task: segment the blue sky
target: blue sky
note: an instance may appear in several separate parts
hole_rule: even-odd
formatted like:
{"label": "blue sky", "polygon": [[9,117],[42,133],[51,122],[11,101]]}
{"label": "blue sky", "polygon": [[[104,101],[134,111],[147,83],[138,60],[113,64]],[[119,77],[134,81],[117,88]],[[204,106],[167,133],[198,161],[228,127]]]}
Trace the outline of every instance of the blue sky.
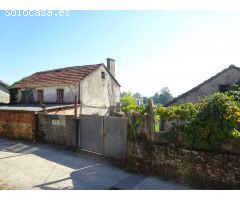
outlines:
{"label": "blue sky", "polygon": [[4,11],[0,11],[0,18],[1,29],[0,36],[0,64],[1,68],[0,79],[10,84],[35,72],[62,67],[106,62],[106,58],[110,57],[116,59],[116,76],[122,86],[122,91],[139,92],[143,95],[151,96],[165,86],[169,87],[174,97],[190,89],[216,73],[232,64],[240,66],[240,55],[238,49],[240,45],[240,12],[202,11],[82,11],[71,11],[70,17],[4,17]]}

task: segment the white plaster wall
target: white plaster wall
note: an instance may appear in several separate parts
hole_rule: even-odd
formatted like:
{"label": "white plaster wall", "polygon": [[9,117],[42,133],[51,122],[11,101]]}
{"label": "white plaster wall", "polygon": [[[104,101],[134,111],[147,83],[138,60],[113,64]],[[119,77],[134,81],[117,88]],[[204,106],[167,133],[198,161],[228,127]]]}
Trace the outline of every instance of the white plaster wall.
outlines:
{"label": "white plaster wall", "polygon": [[[56,103],[57,101],[57,89],[64,89],[64,103],[74,103],[74,96],[76,93],[78,97],[78,86],[71,85],[67,86],[61,85],[63,86],[45,87],[37,87],[33,89],[33,96],[36,103],[37,101],[37,90],[43,90],[44,96],[44,102],[47,103]],[[23,89],[22,89],[18,91],[18,102],[22,101],[21,100],[21,91],[25,90]]]}
{"label": "white plaster wall", "polygon": [[[82,92],[81,100],[83,105],[83,109],[88,110],[89,113],[92,113],[96,111],[96,113],[99,112],[99,114],[103,115],[110,106],[116,106],[116,102],[120,102],[120,88],[103,66],[91,74],[85,79],[82,81],[81,86],[81,94]],[[102,79],[101,74],[103,72],[105,72],[105,79]],[[91,108],[91,106],[94,106],[99,107],[98,111],[97,110],[96,108]],[[102,110],[100,112],[99,110],[100,108]]]}
{"label": "white plaster wall", "polygon": [[10,97],[9,92],[7,88],[2,86],[1,84],[0,87],[0,103],[9,103],[10,99]]}
{"label": "white plaster wall", "polygon": [[107,108],[95,108],[82,106],[81,113],[87,115],[93,115],[108,116],[109,114],[109,109]]}
{"label": "white plaster wall", "polygon": [[[83,80],[81,83],[80,92],[81,92],[82,114],[89,114],[108,115],[109,107],[116,106],[116,102],[120,102],[120,87],[112,78],[105,68],[102,66]],[[77,85],[73,85],[69,86],[63,85],[64,86],[50,87],[38,87],[33,89],[33,96],[36,103],[37,99],[37,90],[44,90],[44,103],[56,103],[57,97],[57,89],[64,89],[64,103],[74,103],[74,93],[78,96],[78,92],[79,86]],[[18,92],[18,101],[21,102],[21,89]],[[102,72],[105,72],[105,79],[102,79]]]}

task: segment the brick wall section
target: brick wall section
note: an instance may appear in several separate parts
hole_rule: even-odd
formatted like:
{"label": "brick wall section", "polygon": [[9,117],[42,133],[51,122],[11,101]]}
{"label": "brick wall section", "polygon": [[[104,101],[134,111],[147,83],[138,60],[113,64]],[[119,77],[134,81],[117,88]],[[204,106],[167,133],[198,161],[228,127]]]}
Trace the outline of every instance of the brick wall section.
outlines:
{"label": "brick wall section", "polygon": [[0,136],[4,136],[22,139],[26,139],[32,141],[36,139],[36,131],[37,133],[36,126],[36,117],[34,112],[18,111],[0,111]]}
{"label": "brick wall section", "polygon": [[141,172],[149,172],[157,174],[165,178],[179,181],[191,184],[191,185],[202,188],[232,189],[240,189],[240,156],[231,154],[222,154],[209,152],[193,151],[186,150],[180,149],[173,149],[164,146],[154,145],[150,143],[143,142],[137,141],[139,142],[128,142],[128,162],[129,166],[133,167],[137,170]]}

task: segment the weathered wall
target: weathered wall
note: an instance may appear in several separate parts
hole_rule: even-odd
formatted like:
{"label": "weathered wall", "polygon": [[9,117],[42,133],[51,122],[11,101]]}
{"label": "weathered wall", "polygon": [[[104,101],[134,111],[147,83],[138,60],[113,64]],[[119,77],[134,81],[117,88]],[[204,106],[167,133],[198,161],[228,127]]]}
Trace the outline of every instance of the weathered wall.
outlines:
{"label": "weathered wall", "polygon": [[240,189],[240,156],[231,154],[221,154],[217,153],[196,151],[192,151],[181,149],[171,149],[171,148],[144,142],[128,142],[128,161],[129,165],[141,172],[149,172],[158,174],[168,179],[173,179],[188,183],[203,188],[236,189]]}
{"label": "weathered wall", "polygon": [[5,136],[23,139],[31,140],[35,140],[36,138],[36,117],[34,112],[20,111],[2,111],[1,109],[0,114],[0,134],[1,136]]}
{"label": "weathered wall", "polygon": [[[56,103],[57,101],[57,89],[64,89],[64,103],[74,103],[74,95],[77,94],[78,96],[78,86],[71,85],[67,86],[65,85],[61,85],[63,86],[49,87],[39,87],[32,89],[33,94],[34,102],[37,102],[38,101],[37,96],[37,90],[44,90],[44,103]],[[24,89],[20,89],[18,92],[17,98],[17,102],[20,102],[22,97],[21,96],[21,91],[25,90]]]}
{"label": "weathered wall", "polygon": [[[75,115],[75,110],[74,106],[70,107],[66,107],[60,108],[53,110],[48,110],[47,113],[51,115]],[[80,107],[78,104],[77,109],[77,116],[79,116],[80,112]]]}
{"label": "weathered wall", "polygon": [[65,145],[71,147],[75,147],[76,145],[76,124],[77,124],[76,120],[73,116],[61,115],[48,115],[38,114],[38,129],[39,139],[46,142],[51,143],[62,145]]}
{"label": "weathered wall", "polygon": [[[109,108],[116,105],[117,102],[120,102],[120,89],[119,85],[115,82],[104,67],[102,66],[87,77],[81,82],[80,91],[82,107],[82,114],[90,114],[105,115],[109,115]],[[57,97],[57,89],[64,89],[64,103],[74,103],[74,98],[75,94],[79,97],[79,85],[74,85],[68,86],[64,86],[52,87],[40,87],[32,89],[33,96],[34,102],[37,102],[37,90],[44,90],[44,103],[56,103]],[[19,103],[21,100],[21,92],[24,89],[19,89],[17,96],[17,102]],[[105,72],[105,79],[102,79],[101,72]]]}
{"label": "weathered wall", "polygon": [[[104,67],[102,66],[97,70],[90,75],[86,79],[85,78],[81,84],[81,89],[82,95],[81,100],[83,105],[82,110],[82,114],[93,114],[106,115],[110,106],[116,106],[116,102],[120,102],[120,88],[117,84],[111,77]],[[105,72],[105,79],[102,79],[101,74],[101,72]]]}
{"label": "weathered wall", "polygon": [[222,85],[232,85],[239,81],[240,79],[240,71],[234,68],[228,68],[224,73],[217,77],[202,85],[180,98],[173,102],[171,105],[175,105],[182,104],[189,102],[197,102],[201,101],[204,96],[209,96],[213,94],[215,92],[219,91],[219,86]]}
{"label": "weathered wall", "polygon": [[7,88],[0,84],[0,103],[9,103],[10,99],[10,97],[9,92]]}

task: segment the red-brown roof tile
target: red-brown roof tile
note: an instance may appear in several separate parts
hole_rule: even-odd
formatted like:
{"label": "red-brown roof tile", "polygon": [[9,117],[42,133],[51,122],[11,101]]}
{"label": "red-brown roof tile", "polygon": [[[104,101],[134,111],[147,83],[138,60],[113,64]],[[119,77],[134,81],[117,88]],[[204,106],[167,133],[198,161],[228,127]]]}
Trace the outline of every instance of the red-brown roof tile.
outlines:
{"label": "red-brown roof tile", "polygon": [[63,68],[52,70],[35,73],[28,77],[24,78],[24,79],[13,84],[11,88],[20,88],[37,87],[50,86],[54,86],[66,84],[76,84],[78,83],[89,75],[101,66],[103,64],[95,64],[97,65],[92,65],[78,66]]}

